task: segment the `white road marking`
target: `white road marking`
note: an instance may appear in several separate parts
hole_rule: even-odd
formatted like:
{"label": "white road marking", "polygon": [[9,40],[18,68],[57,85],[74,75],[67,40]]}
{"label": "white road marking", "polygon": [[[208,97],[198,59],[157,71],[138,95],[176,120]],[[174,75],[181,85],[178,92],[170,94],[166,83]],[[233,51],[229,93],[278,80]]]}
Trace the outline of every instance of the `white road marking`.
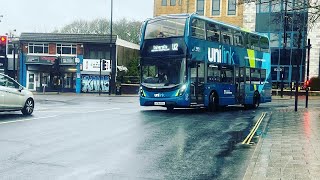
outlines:
{"label": "white road marking", "polygon": [[[63,115],[67,115],[65,114],[61,114],[57,115],[49,116],[34,118],[25,119],[10,121],[0,122],[0,125],[4,124],[8,124],[13,123],[29,121],[43,119],[57,117]],[[91,111],[80,112],[78,111],[72,111],[70,112],[72,113],[67,113],[71,111],[41,111],[42,112],[62,112],[70,114],[68,115],[73,114],[82,114],[91,113],[107,111],[114,110],[118,110],[121,108],[112,108],[108,109],[103,109]]]}
{"label": "white road marking", "polygon": [[51,118],[56,117],[59,115],[55,115],[53,116],[49,116],[34,118],[24,119],[11,121],[1,122],[0,121],[0,125],[5,124],[15,123],[18,122],[22,122],[35,120],[42,119]]}

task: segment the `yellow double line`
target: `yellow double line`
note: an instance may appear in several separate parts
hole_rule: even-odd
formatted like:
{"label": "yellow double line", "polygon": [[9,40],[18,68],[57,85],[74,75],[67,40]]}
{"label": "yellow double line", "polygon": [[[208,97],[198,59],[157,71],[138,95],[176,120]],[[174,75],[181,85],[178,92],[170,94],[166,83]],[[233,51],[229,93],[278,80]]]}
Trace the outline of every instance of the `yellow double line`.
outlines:
{"label": "yellow double line", "polygon": [[250,144],[251,141],[256,132],[265,116],[266,116],[266,112],[263,112],[259,119],[258,120],[253,128],[245,139],[242,143],[243,144]]}

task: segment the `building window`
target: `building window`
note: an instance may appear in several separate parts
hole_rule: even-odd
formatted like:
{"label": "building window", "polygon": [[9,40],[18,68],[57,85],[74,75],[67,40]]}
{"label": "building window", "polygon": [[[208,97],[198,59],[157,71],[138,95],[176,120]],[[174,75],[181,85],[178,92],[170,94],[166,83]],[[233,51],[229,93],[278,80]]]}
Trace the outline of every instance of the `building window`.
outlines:
{"label": "building window", "polygon": [[57,47],[57,54],[70,55],[76,55],[76,44],[57,44],[56,49]]}
{"label": "building window", "polygon": [[170,0],[170,6],[175,6],[176,4],[176,0]]}
{"label": "building window", "polygon": [[236,15],[236,0],[228,0],[228,15]]}
{"label": "building window", "polygon": [[167,0],[162,0],[162,4],[161,2],[162,6],[167,6]]}
{"label": "building window", "polygon": [[212,16],[215,16],[220,15],[220,0],[212,0]]}
{"label": "building window", "polygon": [[37,54],[48,54],[49,45],[45,43],[29,43],[28,46],[28,53]]}
{"label": "building window", "polygon": [[179,6],[183,5],[182,4],[182,0],[179,0]]}
{"label": "building window", "polygon": [[204,15],[204,0],[197,0],[197,11],[196,12],[200,15]]}

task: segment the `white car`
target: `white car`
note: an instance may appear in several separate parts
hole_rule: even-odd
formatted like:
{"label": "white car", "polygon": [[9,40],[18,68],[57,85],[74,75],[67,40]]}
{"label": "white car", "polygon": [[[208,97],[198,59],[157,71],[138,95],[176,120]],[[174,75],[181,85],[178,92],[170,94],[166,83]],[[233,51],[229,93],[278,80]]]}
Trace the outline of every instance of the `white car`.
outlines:
{"label": "white car", "polygon": [[34,100],[32,92],[31,92],[25,88],[17,82],[8,76],[0,73],[0,112],[3,111],[20,111],[25,115],[30,115],[33,113],[34,107]]}

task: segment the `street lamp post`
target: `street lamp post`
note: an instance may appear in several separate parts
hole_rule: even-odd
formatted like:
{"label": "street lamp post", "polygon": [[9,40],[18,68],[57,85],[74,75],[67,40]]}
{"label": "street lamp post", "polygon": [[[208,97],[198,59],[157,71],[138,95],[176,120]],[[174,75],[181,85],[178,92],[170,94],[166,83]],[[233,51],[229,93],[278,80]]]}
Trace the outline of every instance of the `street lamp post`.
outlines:
{"label": "street lamp post", "polygon": [[112,60],[112,52],[113,48],[112,43],[113,31],[112,33],[113,17],[113,0],[111,0],[111,11],[110,28],[110,54],[109,52],[110,56],[110,60],[112,64],[111,75],[111,80],[109,80],[110,82],[109,91],[109,95],[114,92],[115,86],[115,79],[116,63],[116,59]]}
{"label": "street lamp post", "polygon": [[16,67],[15,69],[16,63],[16,46],[15,42],[16,43],[14,39],[15,37],[14,32],[16,32],[16,29],[12,30],[14,31],[10,31],[9,35],[8,33],[5,34],[7,34],[9,39],[13,46],[13,53],[12,51],[13,57],[13,69],[12,67],[13,71],[12,77],[13,79],[17,79],[16,76],[16,71],[15,73]]}
{"label": "street lamp post", "polygon": [[[287,23],[287,0],[285,0],[285,4],[284,19],[283,34],[284,32],[283,36],[284,40],[283,38],[283,56],[285,56],[281,59],[286,60],[286,51],[287,37],[286,33]],[[284,81],[283,83],[284,79],[284,75],[285,71],[283,70],[285,69],[282,65],[282,71],[280,71],[281,77],[280,76],[281,80],[281,98],[283,97]],[[284,63],[283,61],[282,63]]]}

